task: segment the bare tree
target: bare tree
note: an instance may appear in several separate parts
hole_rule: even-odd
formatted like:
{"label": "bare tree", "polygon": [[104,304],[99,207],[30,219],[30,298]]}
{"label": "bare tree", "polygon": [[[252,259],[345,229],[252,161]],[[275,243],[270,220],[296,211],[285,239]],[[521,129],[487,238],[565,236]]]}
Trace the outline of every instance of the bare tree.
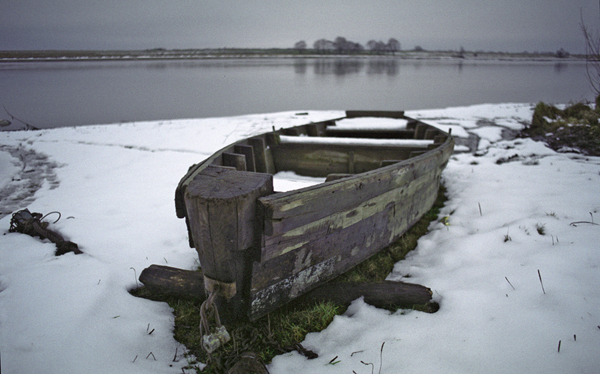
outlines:
{"label": "bare tree", "polygon": [[580,26],[586,42],[586,63],[588,78],[593,90],[597,96],[600,95],[600,35],[586,26],[583,20],[583,15],[581,15],[581,21]]}

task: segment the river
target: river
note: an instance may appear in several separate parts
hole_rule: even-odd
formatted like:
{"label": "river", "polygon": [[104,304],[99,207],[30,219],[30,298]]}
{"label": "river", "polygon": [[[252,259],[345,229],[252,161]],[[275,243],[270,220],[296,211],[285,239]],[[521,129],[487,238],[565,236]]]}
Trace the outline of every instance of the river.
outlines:
{"label": "river", "polygon": [[9,119],[11,115],[39,128],[183,118],[214,117],[285,111],[362,109],[403,110],[438,108],[486,103],[531,102],[565,103],[594,99],[588,81],[584,61],[416,60],[372,58],[357,58],[295,59],[291,58],[178,60],[160,61],[120,61],[8,62],[0,63],[0,105],[0,118]]}

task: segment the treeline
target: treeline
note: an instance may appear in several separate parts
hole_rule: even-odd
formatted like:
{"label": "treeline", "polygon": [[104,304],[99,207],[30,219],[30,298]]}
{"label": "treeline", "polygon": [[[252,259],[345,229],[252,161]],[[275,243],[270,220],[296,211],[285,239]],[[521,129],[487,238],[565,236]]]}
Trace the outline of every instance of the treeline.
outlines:
{"label": "treeline", "polygon": [[[348,40],[343,37],[336,37],[333,41],[325,39],[319,39],[313,43],[313,50],[320,53],[354,54],[369,51],[375,54],[379,54],[394,53],[401,50],[401,44],[396,38],[390,38],[387,43],[382,41],[370,40],[366,43],[366,48],[359,43]],[[297,51],[302,52],[308,49],[308,45],[304,40],[295,43],[294,47]]]}

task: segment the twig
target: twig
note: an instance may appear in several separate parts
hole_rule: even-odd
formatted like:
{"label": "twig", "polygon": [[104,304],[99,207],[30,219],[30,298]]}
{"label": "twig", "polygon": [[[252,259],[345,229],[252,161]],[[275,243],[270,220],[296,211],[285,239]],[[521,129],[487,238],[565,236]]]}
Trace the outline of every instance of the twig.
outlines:
{"label": "twig", "polygon": [[559,340],[558,345],[558,353],[560,353],[561,344],[561,340]]}
{"label": "twig", "polygon": [[515,288],[511,283],[505,275],[505,278],[508,283],[513,289],[513,290],[517,290]]}
{"label": "twig", "polygon": [[147,355],[146,359],[148,359],[148,357],[152,356],[155,361],[156,361],[156,358],[152,352],[151,352]]}
{"label": "twig", "polygon": [[546,294],[545,291],[543,284],[543,283],[540,271],[538,268],[538,274],[542,289],[544,294]]}
{"label": "twig", "polygon": [[16,120],[20,122],[26,126],[26,130],[39,130],[38,128],[29,124],[14,116],[8,111],[4,105],[3,106],[3,107],[6,113],[10,116],[12,120]]}
{"label": "twig", "polygon": [[381,374],[382,364],[382,356],[383,350],[385,343],[385,341],[384,341],[381,346],[380,353],[380,368],[378,374]]}
{"label": "twig", "polygon": [[571,226],[577,227],[576,224],[582,224],[582,223],[594,225],[600,225],[594,222],[594,221],[592,212],[589,212],[589,213],[591,217],[591,221],[578,221],[570,223]]}
{"label": "twig", "polygon": [[137,360],[138,356],[137,354],[132,362],[133,363]]}
{"label": "twig", "polygon": [[371,365],[372,367],[372,374],[374,374],[374,364],[372,363],[365,363],[365,362],[361,360],[360,362],[364,365]]}
{"label": "twig", "polygon": [[482,216],[482,210],[481,205],[478,201],[479,213],[480,211],[480,216]]}

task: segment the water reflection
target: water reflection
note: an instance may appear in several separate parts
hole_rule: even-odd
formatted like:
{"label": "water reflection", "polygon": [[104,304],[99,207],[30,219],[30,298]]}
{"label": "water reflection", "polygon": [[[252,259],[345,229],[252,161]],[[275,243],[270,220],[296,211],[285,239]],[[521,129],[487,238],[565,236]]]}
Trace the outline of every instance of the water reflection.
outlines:
{"label": "water reflection", "polygon": [[[399,72],[399,61],[395,59],[320,59],[313,62],[314,73],[317,75],[333,75],[340,76],[356,74],[360,73],[364,71],[369,75],[385,74],[391,76],[397,75]],[[298,73],[305,73],[306,63],[303,65],[294,65],[295,71]]]}
{"label": "water reflection", "polygon": [[554,67],[554,71],[557,73],[560,73],[567,69],[567,63],[561,62],[557,62],[559,63],[555,63]]}
{"label": "water reflection", "polygon": [[399,72],[399,65],[397,60],[393,59],[382,59],[380,60],[369,60],[367,70],[367,74],[385,74],[389,76],[396,76]]}
{"label": "water reflection", "polygon": [[362,69],[365,63],[361,60],[339,59],[321,59],[314,62],[314,73],[317,75],[332,75],[340,76],[359,73]]}

